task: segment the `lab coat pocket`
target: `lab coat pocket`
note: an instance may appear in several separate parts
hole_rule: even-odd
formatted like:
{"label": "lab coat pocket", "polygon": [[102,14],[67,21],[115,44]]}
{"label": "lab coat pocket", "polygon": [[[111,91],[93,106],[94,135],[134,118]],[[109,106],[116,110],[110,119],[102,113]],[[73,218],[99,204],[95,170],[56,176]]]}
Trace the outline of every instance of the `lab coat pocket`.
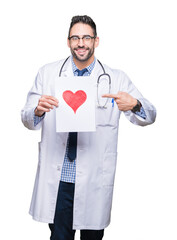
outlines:
{"label": "lab coat pocket", "polygon": [[117,105],[110,102],[109,101],[106,105],[106,108],[96,107],[96,126],[100,126],[104,127],[107,126],[114,127],[118,124],[119,114],[120,116],[120,111],[118,109]]}
{"label": "lab coat pocket", "polygon": [[40,167],[41,163],[41,142],[38,142],[38,167]]}
{"label": "lab coat pocket", "polygon": [[38,199],[39,195],[37,195],[37,193],[40,187],[40,174],[41,170],[40,172],[41,158],[41,144],[39,141],[38,146],[38,163],[36,173],[35,181],[33,190],[32,201],[31,199],[30,214],[34,215],[33,214],[35,213],[36,209],[35,210],[35,205]]}
{"label": "lab coat pocket", "polygon": [[116,169],[117,157],[117,153],[106,153],[103,160],[103,186],[112,186],[114,185],[114,181]]}

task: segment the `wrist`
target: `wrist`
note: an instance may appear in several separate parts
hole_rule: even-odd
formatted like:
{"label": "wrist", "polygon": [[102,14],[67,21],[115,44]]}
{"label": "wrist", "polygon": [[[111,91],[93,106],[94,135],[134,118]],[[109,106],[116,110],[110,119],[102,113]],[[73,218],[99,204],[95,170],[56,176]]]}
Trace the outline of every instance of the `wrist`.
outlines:
{"label": "wrist", "polygon": [[142,106],[142,105],[138,99],[135,99],[135,103],[132,109],[131,110],[133,113],[138,112],[140,112],[140,110]]}
{"label": "wrist", "polygon": [[132,109],[136,106],[138,102],[137,99],[133,98],[132,105]]}
{"label": "wrist", "polygon": [[35,116],[42,117],[43,116],[45,112],[43,111],[38,111],[37,106],[34,111],[35,115]]}

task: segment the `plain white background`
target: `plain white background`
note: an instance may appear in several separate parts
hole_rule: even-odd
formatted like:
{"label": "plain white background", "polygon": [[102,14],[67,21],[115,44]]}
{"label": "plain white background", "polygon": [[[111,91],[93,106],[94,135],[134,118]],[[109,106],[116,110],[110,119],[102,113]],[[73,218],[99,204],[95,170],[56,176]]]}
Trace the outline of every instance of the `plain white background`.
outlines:
{"label": "plain white background", "polygon": [[[1,195],[0,204],[1,238],[5,239],[45,240],[49,239],[48,225],[33,221],[28,213],[37,164],[37,143],[40,139],[40,131],[36,132],[25,129],[21,123],[20,112],[25,103],[27,93],[31,87],[39,68],[44,64],[67,57],[70,53],[66,43],[69,25],[72,16],[80,14],[86,14],[91,16],[97,24],[97,28],[100,39],[100,45],[96,50],[96,57],[102,62],[113,68],[118,68],[125,71],[143,95],[151,101],[157,109],[157,119],[155,124],[144,128],[135,126],[128,122],[122,113],[118,146],[119,152],[114,194],[111,225],[105,231],[105,240],[177,240],[177,191],[176,116],[176,92],[177,70],[176,66],[177,60],[177,41],[176,26],[177,20],[175,0],[137,0],[81,1],[37,0],[33,1],[17,0],[9,0],[0,2],[0,67],[1,91],[0,98],[1,116],[0,120],[1,146],[0,191]],[[79,231],[75,238],[79,240]]]}

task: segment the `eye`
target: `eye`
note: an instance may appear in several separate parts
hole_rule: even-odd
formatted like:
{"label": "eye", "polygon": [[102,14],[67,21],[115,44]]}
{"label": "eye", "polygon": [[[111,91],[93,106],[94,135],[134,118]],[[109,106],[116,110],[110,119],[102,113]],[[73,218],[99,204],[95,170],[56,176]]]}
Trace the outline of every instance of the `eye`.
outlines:
{"label": "eye", "polygon": [[91,40],[91,36],[87,35],[88,36],[84,36],[83,39],[87,41]]}
{"label": "eye", "polygon": [[73,36],[70,38],[74,41],[78,41],[79,39],[79,37],[77,36]]}

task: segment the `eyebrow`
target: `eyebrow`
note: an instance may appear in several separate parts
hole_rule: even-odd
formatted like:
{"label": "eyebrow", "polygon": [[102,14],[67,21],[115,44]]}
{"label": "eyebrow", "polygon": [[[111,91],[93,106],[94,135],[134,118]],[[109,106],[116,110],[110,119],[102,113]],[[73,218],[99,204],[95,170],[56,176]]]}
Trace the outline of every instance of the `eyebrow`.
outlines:
{"label": "eyebrow", "polygon": [[72,35],[68,38],[75,37],[82,37],[80,36],[84,37],[87,36],[91,37],[95,37],[90,35],[91,34],[87,34],[85,35]]}

